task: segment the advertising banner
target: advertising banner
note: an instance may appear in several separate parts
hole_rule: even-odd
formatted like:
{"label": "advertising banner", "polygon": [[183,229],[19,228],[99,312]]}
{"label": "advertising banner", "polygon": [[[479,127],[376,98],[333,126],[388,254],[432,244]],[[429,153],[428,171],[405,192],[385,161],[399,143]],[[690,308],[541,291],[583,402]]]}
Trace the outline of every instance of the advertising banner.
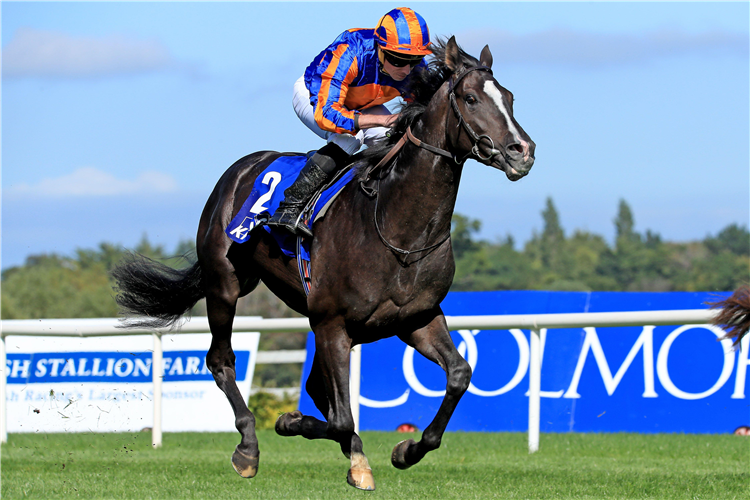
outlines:
{"label": "advertising banner", "polygon": [[[7,337],[7,406],[8,432],[82,432],[139,431],[153,426],[152,337],[147,335],[80,338],[56,337]],[[211,341],[211,334],[190,334],[186,335],[163,335],[162,430],[166,432],[187,431],[235,431],[233,412],[224,394],[216,385],[205,364],[205,357]],[[232,340],[236,358],[237,384],[245,400],[249,397],[260,333],[235,333]]]}
{"label": "advertising banner", "polygon": [[[541,378],[541,432],[729,433],[739,425],[750,425],[750,404],[747,397],[748,339],[744,340],[741,350],[733,350],[729,340],[717,341],[725,332],[708,325],[557,329],[541,332],[543,356]],[[462,330],[451,333],[455,345],[473,369],[472,381],[451,420],[447,430],[482,431],[523,431],[528,430],[529,330]],[[401,423],[410,423],[422,430],[432,421],[443,398],[446,381],[444,372],[398,339],[391,338],[362,346],[360,429],[365,430],[395,430]],[[701,309],[709,302],[727,296],[704,293],[562,292],[523,291],[519,292],[453,292],[441,304],[446,316]],[[304,390],[299,405],[303,413],[322,417]],[[303,376],[304,383],[311,367],[315,342],[311,333],[308,343],[308,355]]]}

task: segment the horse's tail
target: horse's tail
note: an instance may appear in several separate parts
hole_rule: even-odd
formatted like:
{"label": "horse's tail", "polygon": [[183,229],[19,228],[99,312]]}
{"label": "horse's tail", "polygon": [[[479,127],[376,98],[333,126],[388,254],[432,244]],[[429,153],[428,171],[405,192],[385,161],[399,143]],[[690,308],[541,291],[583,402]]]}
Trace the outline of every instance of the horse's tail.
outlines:
{"label": "horse's tail", "polygon": [[187,268],[175,269],[137,253],[130,253],[110,273],[116,283],[115,290],[117,294],[115,300],[124,315],[130,320],[122,326],[126,328],[160,328],[171,327],[196,304],[198,300],[205,297],[201,281],[202,273],[198,262]]}
{"label": "horse's tail", "polygon": [[731,296],[723,300],[709,304],[712,309],[720,309],[720,311],[711,322],[715,325],[721,326],[727,331],[727,335],[723,338],[735,339],[733,345],[737,346],[750,329],[750,286],[746,285],[742,285],[734,291]]}

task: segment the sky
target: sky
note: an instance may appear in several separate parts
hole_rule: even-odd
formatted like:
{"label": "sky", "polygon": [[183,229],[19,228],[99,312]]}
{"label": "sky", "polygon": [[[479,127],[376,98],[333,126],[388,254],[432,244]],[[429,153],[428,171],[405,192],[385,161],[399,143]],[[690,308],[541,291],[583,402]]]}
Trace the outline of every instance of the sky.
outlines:
{"label": "sky", "polygon": [[[2,23],[2,269],[22,264],[29,255],[44,253],[73,254],[76,248],[95,248],[104,241],[132,249],[144,236],[172,251],[180,240],[194,239],[202,207],[222,173],[239,158],[258,150],[309,151],[324,144],[297,119],[291,105],[292,85],[314,57],[345,29],[374,27],[381,15],[402,4],[381,3],[259,2],[1,2]],[[578,229],[597,233],[612,241],[619,200],[625,199],[633,211],[637,232],[653,231],[670,241],[699,240],[733,223],[747,226],[750,218],[750,108],[749,37],[750,9],[748,2],[477,2],[415,2],[408,4],[426,19],[433,37],[454,35],[462,48],[477,56],[486,43],[493,52],[495,79],[515,94],[514,116],[536,143],[536,163],[528,176],[513,184],[501,172],[472,161],[466,163],[455,211],[483,223],[479,237],[493,242],[512,235],[518,248],[543,227],[541,213],[549,196],[554,202],[567,235]]]}

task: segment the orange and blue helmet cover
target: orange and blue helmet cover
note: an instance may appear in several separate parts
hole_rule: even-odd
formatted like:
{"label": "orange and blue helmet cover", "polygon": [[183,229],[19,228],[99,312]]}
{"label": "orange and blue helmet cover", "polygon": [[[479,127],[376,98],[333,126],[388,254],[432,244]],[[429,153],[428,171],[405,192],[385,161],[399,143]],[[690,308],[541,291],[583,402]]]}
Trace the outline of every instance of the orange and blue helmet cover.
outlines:
{"label": "orange and blue helmet cover", "polygon": [[429,30],[424,18],[410,8],[401,7],[392,10],[380,19],[375,29],[375,37],[382,49],[399,53],[406,55],[423,56],[430,54],[430,39]]}

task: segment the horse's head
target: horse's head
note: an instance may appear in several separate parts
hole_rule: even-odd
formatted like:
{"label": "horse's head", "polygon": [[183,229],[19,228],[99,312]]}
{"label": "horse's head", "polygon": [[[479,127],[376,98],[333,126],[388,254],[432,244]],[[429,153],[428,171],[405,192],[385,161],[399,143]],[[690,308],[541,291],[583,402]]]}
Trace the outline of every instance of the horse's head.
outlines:
{"label": "horse's head", "polygon": [[535,144],[513,117],[513,95],[498,83],[491,73],[492,57],[488,45],[483,48],[478,62],[461,51],[452,36],[446,44],[443,56],[446,69],[452,73],[446,84],[453,112],[449,120],[448,131],[453,148],[459,158],[464,155],[505,172],[508,180],[515,181],[528,174],[534,162]]}

